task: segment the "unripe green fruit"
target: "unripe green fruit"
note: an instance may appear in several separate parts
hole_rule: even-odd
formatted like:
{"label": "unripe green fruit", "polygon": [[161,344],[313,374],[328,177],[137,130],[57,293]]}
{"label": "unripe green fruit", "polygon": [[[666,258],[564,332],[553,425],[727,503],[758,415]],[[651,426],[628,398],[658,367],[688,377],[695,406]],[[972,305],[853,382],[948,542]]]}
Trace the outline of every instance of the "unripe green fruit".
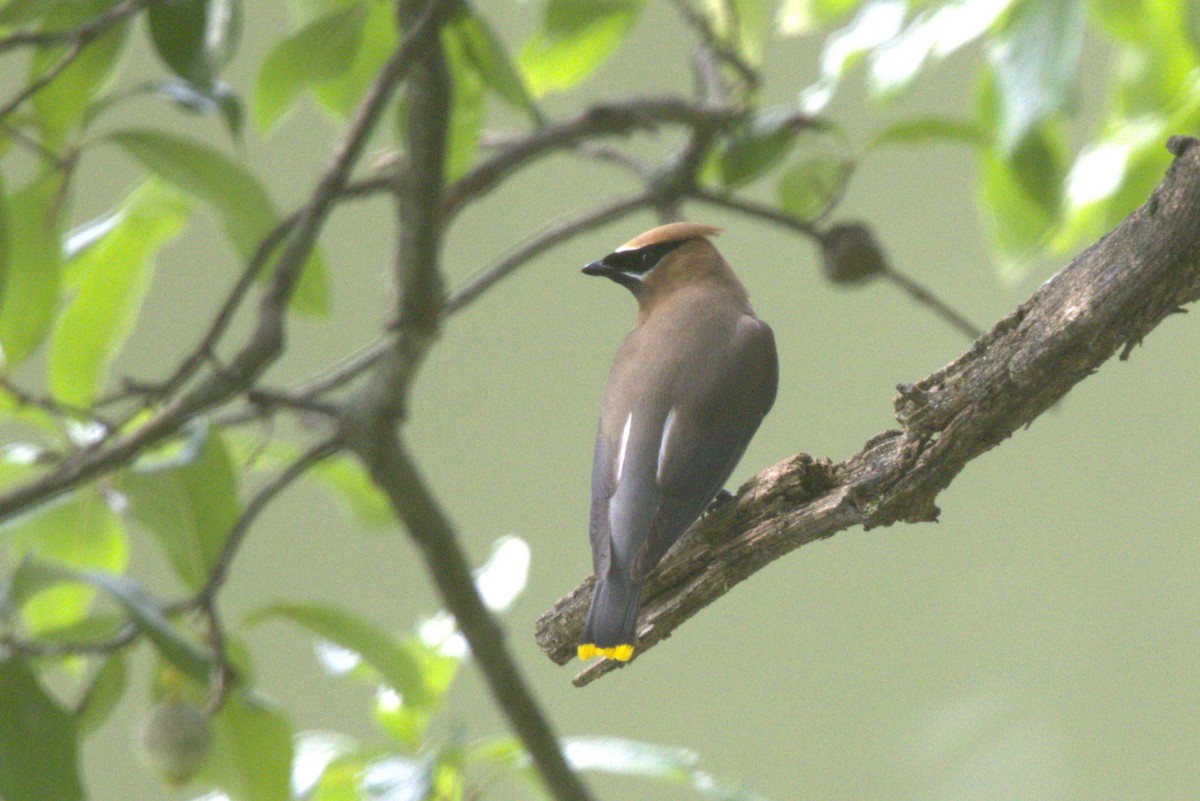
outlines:
{"label": "unripe green fruit", "polygon": [[209,720],[199,708],[183,700],[163,700],[150,710],[141,729],[138,739],[145,762],[168,784],[176,786],[186,783],[203,763],[210,749],[212,737]]}

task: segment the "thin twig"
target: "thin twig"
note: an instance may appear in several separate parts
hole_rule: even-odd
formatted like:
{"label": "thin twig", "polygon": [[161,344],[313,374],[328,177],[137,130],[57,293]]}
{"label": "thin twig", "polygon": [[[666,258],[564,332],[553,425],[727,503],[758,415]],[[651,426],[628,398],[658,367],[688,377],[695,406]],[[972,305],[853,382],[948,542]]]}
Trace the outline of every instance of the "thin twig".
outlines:
{"label": "thin twig", "polygon": [[195,605],[202,608],[211,603],[228,578],[229,569],[251,526],[258,517],[278,495],[322,461],[338,452],[341,446],[335,438],[329,438],[311,447],[260,489],[246,505],[238,519],[227,534],[219,554],[203,587],[195,595]]}
{"label": "thin twig", "polygon": [[469,280],[449,297],[446,304],[447,314],[460,311],[493,285],[534,258],[580,234],[621,218],[640,209],[651,207],[656,199],[653,192],[643,191],[610,202],[603,206],[554,224],[498,262],[486,268]]}
{"label": "thin twig", "polygon": [[673,0],[673,4],[687,23],[696,31],[701,40],[701,45],[713,53],[716,58],[732,67],[738,74],[749,90],[755,90],[761,83],[761,77],[758,71],[741,57],[734,49],[720,41],[707,16],[694,8],[688,0]]}
{"label": "thin twig", "polygon": [[650,162],[635,157],[618,147],[596,142],[580,142],[573,146],[572,151],[579,155],[592,160],[615,165],[645,182],[653,175],[654,167]]}
{"label": "thin twig", "polygon": [[[444,314],[449,315],[462,310],[490,287],[528,262],[552,248],[564,244],[574,237],[652,204],[651,194],[642,192],[616,201],[556,224],[535,237],[500,261],[484,269],[452,293],[447,299]],[[364,373],[379,361],[392,347],[392,337],[382,337],[343,359],[337,364],[313,378],[286,391],[288,397],[299,399],[312,399],[343,386]]]}
{"label": "thin twig", "polygon": [[82,52],[87,43],[84,39],[76,39],[70,46],[67,51],[54,65],[25,86],[13,97],[0,108],[0,120],[5,120],[15,109],[58,77]]}
{"label": "thin twig", "polygon": [[220,711],[228,695],[229,691],[237,679],[233,667],[229,662],[223,623],[217,610],[215,597],[205,598],[199,607],[207,623],[208,637],[213,657],[213,667],[211,673],[209,695],[205,711],[210,717]]}
{"label": "thin twig", "polygon": [[79,641],[26,640],[10,634],[0,635],[0,650],[5,648],[30,656],[47,657],[101,655],[111,653],[132,644],[139,637],[140,631],[133,623],[122,623],[117,633],[101,640]]}
{"label": "thin twig", "polygon": [[921,284],[888,265],[882,274],[884,278],[892,282],[908,294],[917,302],[927,307],[972,340],[982,336],[983,331],[968,320],[959,312],[948,304],[937,297]]}
{"label": "thin twig", "polygon": [[107,431],[111,431],[113,426],[111,422],[98,415],[92,410],[64,403],[57,400],[30,392],[19,386],[8,376],[0,375],[0,389],[9,394],[19,405],[37,408],[61,419],[67,419],[79,421],[87,421],[97,423]]}
{"label": "thin twig", "polygon": [[69,160],[62,157],[39,139],[27,133],[21,128],[4,119],[0,119],[0,128],[17,142],[38,157],[54,170],[62,169]]}
{"label": "thin twig", "polygon": [[816,241],[820,239],[820,232],[815,226],[773,207],[754,201],[697,187],[692,190],[691,198],[749,216],[769,221],[790,229]]}
{"label": "thin twig", "polygon": [[709,105],[678,97],[642,98],[596,105],[574,118],[539,129],[480,163],[447,188],[442,211],[450,219],[469,201],[486,193],[514,170],[534,159],[543,157],[554,151],[573,147],[581,141],[605,135],[622,135],[638,130],[653,130],[664,124],[682,125],[695,129],[703,128],[716,130],[727,129],[743,119],[745,111]]}
{"label": "thin twig", "polygon": [[[214,353],[237,312],[248,296],[250,288],[279,244],[294,231],[304,218],[306,208],[301,208],[290,214],[266,234],[225,299],[200,342],[180,364],[170,378],[154,391],[159,396],[169,396],[183,386]],[[395,192],[398,179],[394,175],[388,174],[346,183],[338,194],[338,200],[353,201],[367,199],[382,192]]]}
{"label": "thin twig", "polygon": [[140,11],[144,8],[164,0],[123,0],[76,28],[46,31],[19,31],[0,39],[0,53],[22,46],[45,47],[70,41],[81,41],[85,43],[99,36],[107,29],[127,17]]}
{"label": "thin twig", "polygon": [[[285,308],[319,230],[394,91],[407,72],[441,2],[433,0],[425,14],[416,20],[386,63],[361,102],[348,131],[318,183],[310,202],[306,205],[278,259],[270,283],[260,303],[257,327],[228,366],[193,388],[170,399],[154,416],[132,431],[119,435],[60,464],[55,470],[0,495],[0,521],[125,464],[146,449],[172,435],[196,415],[244,390],[278,357],[283,345]],[[200,353],[206,360],[212,354]]]}
{"label": "thin twig", "polygon": [[171,376],[157,391],[160,396],[169,397],[179,390],[199,369],[213,357],[217,346],[242,304],[248,296],[250,288],[277,247],[292,232],[302,219],[304,208],[288,216],[265,235],[217,312],[200,342],[179,365]]}
{"label": "thin twig", "polygon": [[[703,189],[695,189],[692,194],[695,199],[775,223],[820,242],[822,233],[817,226],[794,217],[778,209],[753,201],[728,195],[719,194]],[[907,293],[916,301],[924,305],[951,325],[972,339],[981,335],[982,331],[951,306],[918,282],[891,267],[885,267],[881,274]]]}

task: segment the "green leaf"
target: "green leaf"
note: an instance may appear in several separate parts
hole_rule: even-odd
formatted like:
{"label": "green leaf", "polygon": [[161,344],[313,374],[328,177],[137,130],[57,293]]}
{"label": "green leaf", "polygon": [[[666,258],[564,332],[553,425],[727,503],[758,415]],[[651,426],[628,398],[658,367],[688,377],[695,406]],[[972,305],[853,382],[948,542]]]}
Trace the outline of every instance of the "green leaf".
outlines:
{"label": "green leaf", "polygon": [[363,789],[369,793],[369,798],[387,799],[387,801],[425,801],[429,799],[453,799],[457,801],[464,797],[460,787],[458,793],[438,782],[441,765],[435,761],[436,755],[430,754],[417,759],[395,756],[376,759],[367,764],[364,773],[369,772],[370,782]]}
{"label": "green leaf", "polygon": [[1016,0],[950,0],[922,10],[894,37],[875,48],[870,54],[868,78],[873,94],[879,98],[891,98],[909,87],[922,70],[941,61],[985,34]]}
{"label": "green leaf", "polygon": [[[45,142],[53,148],[63,144],[68,134],[84,120],[92,99],[107,83],[124,48],[130,23],[127,19],[112,26],[104,33],[85,46],[79,55],[57,77],[32,97],[36,118]],[[59,0],[46,16],[44,27],[48,29],[69,28],[84,24],[113,4],[111,0]],[[61,61],[67,50],[61,46],[37,51],[30,61],[30,80],[36,79]]]}
{"label": "green leaf", "polygon": [[1086,20],[1084,0],[1024,0],[1013,12],[997,39],[993,59],[998,104],[997,141],[1003,151],[1009,153],[1016,151],[1031,132],[1044,122],[1067,110],[1073,99]]}
{"label": "green leaf", "polygon": [[[280,215],[258,178],[243,165],[202,143],[169,134],[142,129],[129,129],[110,134],[109,138],[156,175],[211,206],[220,216],[229,239],[242,257],[249,261],[263,239],[280,222]],[[324,264],[319,252],[314,249],[304,267],[291,301],[292,309],[305,314],[324,315],[329,308]]]}
{"label": "green leaf", "polygon": [[541,27],[527,42],[519,57],[519,65],[534,96],[569,89],[590,75],[615,51],[632,27],[644,5],[643,0],[549,0]]}
{"label": "green leaf", "polygon": [[984,214],[995,247],[1007,261],[1006,267],[1010,272],[1021,269],[1030,256],[1046,243],[1058,220],[1059,208],[1051,195],[1056,181],[1061,187],[1062,165],[1050,140],[1042,135],[1034,134],[1026,137],[1026,145],[1011,158],[1006,158],[1002,152],[989,148],[982,151],[980,165],[982,177],[980,207]]}
{"label": "green leaf", "polygon": [[362,786],[362,777],[368,766],[368,760],[366,754],[355,754],[335,759],[329,763],[318,777],[309,794],[302,796],[306,801],[366,801]]}
{"label": "green leaf", "polygon": [[189,111],[201,114],[220,114],[228,130],[235,140],[241,141],[243,126],[243,112],[241,100],[229,84],[216,80],[203,92],[185,81],[169,80],[151,84],[149,88],[176,105]]}
{"label": "green leaf", "polygon": [[[287,4],[289,11],[297,23],[304,26],[334,11],[352,6],[364,1],[362,0],[290,0]],[[395,27],[395,6],[391,0],[368,0],[374,4],[391,5],[393,14],[391,21],[393,27]]]}
{"label": "green leaf", "polygon": [[399,742],[415,748],[422,743],[439,699],[448,691],[456,675],[460,662],[459,658],[448,655],[417,638],[408,638],[403,643],[404,650],[418,665],[424,683],[432,700],[425,704],[414,703],[399,693],[389,688],[378,690],[371,716],[379,727]]}
{"label": "green leaf", "polygon": [[312,87],[313,95],[326,109],[343,118],[349,118],[374,81],[383,65],[397,46],[394,3],[374,0],[367,3],[366,19],[362,27],[361,37],[351,64],[337,74],[319,81]]}
{"label": "green leaf", "polygon": [[721,149],[718,158],[718,169],[722,184],[733,189],[750,182],[771,170],[786,158],[795,145],[797,132],[807,124],[793,107],[777,106],[759,111],[745,123],[732,133]]}
{"label": "green leaf", "polygon": [[268,130],[291,108],[302,93],[316,83],[337,76],[352,66],[359,47],[367,14],[367,3],[360,2],[317,19],[275,45],[265,58],[256,83],[253,107],[255,122],[261,130]]}
{"label": "green leaf", "polygon": [[247,625],[255,625],[272,618],[289,620],[306,628],[323,639],[359,655],[364,662],[379,673],[387,684],[401,694],[405,703],[421,709],[431,708],[440,698],[426,679],[421,656],[412,646],[399,640],[363,618],[335,607],[318,604],[276,603],[259,609],[247,618]]}
{"label": "green leaf", "polygon": [[974,145],[981,145],[984,141],[984,133],[980,125],[973,121],[960,120],[933,115],[914,119],[900,121],[889,126],[874,136],[870,142],[869,149],[873,149],[885,144],[920,144],[940,142],[958,142]]}
{"label": "green leaf", "polygon": [[[1111,122],[1159,113],[1165,108],[1177,104],[1180,98],[1194,92],[1195,70],[1200,52],[1195,36],[1195,23],[1200,10],[1192,0],[1160,0],[1148,1],[1125,3],[1132,23],[1129,29],[1113,34],[1123,42],[1113,55],[1114,92],[1112,106],[1118,117]],[[1093,3],[1093,7],[1108,5],[1103,3]]]}
{"label": "green leaf", "polygon": [[[389,501],[374,483],[360,461],[344,454],[338,454],[323,460],[311,469],[304,479],[315,479],[344,501],[353,517],[363,527],[374,530],[396,530],[397,523]],[[276,438],[267,442],[231,431],[228,442],[233,450],[233,458],[246,464],[256,470],[280,469],[299,458],[300,450]]]}
{"label": "green leaf", "polygon": [[293,791],[295,797],[309,801],[332,801],[343,798],[358,801],[358,783],[365,761],[359,751],[359,745],[353,738],[338,732],[323,730],[299,731],[294,738]]}
{"label": "green leaf", "polygon": [[190,213],[190,205],[180,193],[155,181],[149,181],[134,191],[117,212],[117,222],[97,241],[74,258],[67,268],[76,278],[73,297],[57,319],[50,339],[48,371],[48,384],[55,398],[67,405],[83,408],[90,406],[113,356],[123,343],[135,322],[150,281],[156,251],[182,231]]}
{"label": "green leaf", "polygon": [[723,46],[736,53],[748,64],[757,65],[761,63],[769,27],[769,14],[765,0],[729,0],[718,3],[700,4],[700,13],[707,13],[712,28],[718,40]]}
{"label": "green leaf", "polygon": [[214,76],[214,65],[211,61],[206,43],[209,17],[210,0],[170,0],[152,5],[148,12],[149,29],[152,41],[159,56],[176,75],[199,87],[208,87]]}
{"label": "green leaf", "polygon": [[[45,504],[0,526],[0,534],[6,535],[14,558],[34,557],[38,560],[64,566],[118,572],[124,570],[128,562],[128,541],[119,519],[111,510],[101,492],[95,487],[88,488]],[[33,632],[39,634],[68,626],[79,621],[85,616],[95,594],[92,589],[72,584],[42,589],[24,602],[22,612],[25,622]]]}
{"label": "green leaf", "polygon": [[96,731],[109,717],[123,696],[128,680],[124,656],[121,651],[115,651],[101,658],[99,667],[92,676],[82,700],[74,715],[76,728],[81,736],[86,736]]}
{"label": "green leaf", "polygon": [[190,588],[199,589],[207,580],[219,557],[227,536],[239,517],[237,470],[221,436],[206,425],[196,429],[182,453],[165,459],[142,458],[134,468],[124,471],[119,478],[117,488],[128,499],[130,516],[154,535],[176,574]]}
{"label": "green leaf", "polygon": [[106,592],[126,610],[134,623],[151,641],[162,656],[189,676],[198,681],[207,681],[213,664],[211,655],[186,636],[167,620],[156,600],[146,593],[137,582],[129,578],[92,572],[80,572],[77,577]]}
{"label": "green leaf", "polygon": [[9,0],[0,10],[0,26],[7,27],[13,27],[25,25],[42,19],[50,8],[50,4],[43,0]]}
{"label": "green leaf", "polygon": [[175,107],[194,114],[209,115],[219,114],[227,129],[236,141],[241,141],[243,124],[243,113],[241,100],[232,87],[223,81],[215,80],[207,87],[201,88],[180,78],[170,78],[145,82],[108,94],[94,102],[90,109],[87,124],[93,119],[129,100],[149,95],[166,100]]}
{"label": "green leaf", "polygon": [[207,93],[212,89],[218,72],[228,63],[236,49],[240,34],[242,17],[240,0],[168,0],[150,5],[148,13],[149,28],[152,41],[159,56],[172,71],[199,92]]}
{"label": "green leaf", "polygon": [[[643,777],[691,787],[703,797],[723,801],[767,801],[764,797],[751,791],[721,783],[697,767],[699,760],[697,754],[689,749],[605,736],[564,737],[560,741],[566,760],[576,770],[587,770],[627,776]],[[520,740],[510,736],[488,738],[472,746],[465,754],[469,762],[518,770],[537,781],[530,767],[531,761]]]}
{"label": "green leaf", "polygon": [[503,44],[487,22],[464,3],[445,29],[457,43],[459,50],[477,73],[485,85],[513,107],[528,114],[533,121],[539,121],[541,116],[534,103],[533,98],[524,80],[513,64]]}
{"label": "green leaf", "polygon": [[[7,280],[10,255],[11,235],[8,206],[9,200],[4,180],[3,174],[0,172],[0,313],[3,309],[3,301]],[[3,347],[0,345],[0,365],[3,365]]]}
{"label": "green leaf", "polygon": [[645,776],[687,783],[698,761],[697,753],[685,748],[659,745],[613,737],[582,736],[562,738],[563,753],[568,763],[576,770],[592,770],[625,775]]}
{"label": "green leaf", "polygon": [[827,211],[830,205],[841,193],[851,171],[850,163],[842,159],[826,156],[807,158],[790,167],[780,176],[777,186],[777,194],[780,205],[788,214],[802,221],[813,220]]}
{"label": "green leaf", "polygon": [[786,36],[793,36],[809,32],[834,21],[860,4],[862,0],[783,0],[778,11],[777,26],[780,33]]}
{"label": "green leaf", "polygon": [[214,784],[236,801],[287,801],[291,798],[290,781],[293,750],[291,723],[284,712],[257,694],[237,692],[231,694],[212,720],[213,734],[212,750],[196,780]]}
{"label": "green leaf", "polygon": [[[199,683],[207,683],[212,663],[211,655],[175,628],[165,617],[157,602],[144,591],[136,581],[127,577],[92,571],[78,571],[62,565],[26,555],[22,560],[6,593],[6,605],[18,603],[24,598],[60,589],[55,585],[83,583],[104,592],[121,606],[131,622],[149,638],[163,657]],[[107,631],[110,625],[109,618],[99,616],[96,620],[76,625],[71,632],[72,636],[81,629]]]}
{"label": "green leaf", "polygon": [[452,181],[467,171],[474,160],[484,121],[483,82],[466,56],[458,39],[443,30],[443,40],[446,58],[452,79],[452,98],[447,136],[445,162],[445,181]]}
{"label": "green leaf", "polygon": [[863,55],[889,41],[900,32],[906,10],[906,0],[872,0],[863,4],[850,22],[827,37],[820,57],[820,78],[799,93],[799,102],[802,110],[810,114],[820,113],[827,107],[846,72],[862,59]]}
{"label": "green leaf", "polygon": [[78,774],[78,754],[74,721],[44,690],[23,659],[12,655],[0,658],[0,796],[7,801],[82,801],[84,793]]}
{"label": "green leaf", "polygon": [[48,333],[60,290],[61,255],[59,239],[58,202],[60,184],[56,176],[48,175],[18,190],[6,199],[9,240],[8,257],[0,291],[0,346],[5,364],[10,367],[21,362],[35,350]]}
{"label": "green leaf", "polygon": [[358,460],[342,455],[326,459],[314,468],[311,474],[336,492],[345,502],[356,520],[365,527],[372,529],[396,529],[396,518],[386,497],[373,482]]}

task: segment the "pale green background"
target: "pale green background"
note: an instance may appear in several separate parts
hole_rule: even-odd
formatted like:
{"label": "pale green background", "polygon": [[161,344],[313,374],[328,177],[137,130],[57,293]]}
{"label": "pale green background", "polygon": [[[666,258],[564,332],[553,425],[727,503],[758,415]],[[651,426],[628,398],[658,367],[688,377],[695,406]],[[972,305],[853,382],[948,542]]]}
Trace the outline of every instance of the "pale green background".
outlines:
{"label": "pale green background", "polygon": [[[696,618],[633,667],[580,691],[534,646],[533,619],[590,571],[586,519],[591,447],[599,396],[612,354],[633,319],[633,301],[617,286],[579,276],[578,268],[656,222],[645,214],[572,242],[532,263],[449,324],[419,379],[407,438],[477,563],[501,534],[519,533],[534,549],[529,589],[505,619],[511,647],[561,734],[610,734],[694,748],[712,774],[741,782],[774,799],[1177,799],[1200,796],[1200,561],[1196,546],[1196,489],[1200,482],[1197,321],[1191,316],[1168,319],[1126,363],[1110,363],[1032,427],[972,464],[940,499],[940,524],[845,532],[779,560]],[[730,484],[798,450],[842,460],[889,426],[895,384],[917,380],[958,355],[968,343],[958,334],[885,284],[841,291],[821,279],[810,243],[755,222],[692,206],[689,217],[728,228],[718,242],[778,335],[782,377],[777,403]],[[980,324],[989,326],[1031,293],[1056,267],[1037,267],[1015,285],[998,280],[983,242],[974,199],[974,160],[967,148],[945,145],[880,151],[864,161],[838,214],[871,221],[896,266],[931,286]],[[236,564],[221,607],[232,618],[281,596],[334,600],[400,632],[440,606],[406,536],[364,534],[330,496],[302,484],[261,520]],[[288,357],[270,376],[280,381],[304,376],[375,337],[389,299],[390,207],[382,200],[336,212],[323,239],[335,289],[333,322],[295,322]],[[546,223],[634,187],[611,169],[560,156],[525,172],[461,219],[445,248],[445,273],[455,285]],[[121,365],[139,377],[158,378],[191,344],[238,269],[212,220],[207,217],[162,257],[150,300]],[[273,623],[251,633],[259,687],[291,709],[297,728],[330,728],[372,738],[364,689],[322,676],[306,635]],[[552,116],[564,116],[600,97],[689,91],[691,42],[667,4],[657,3],[639,21],[630,42],[577,94],[547,103]],[[309,192],[339,129],[308,103],[269,137],[250,135],[247,153],[281,205],[291,209]],[[86,779],[94,799],[173,798],[137,765],[129,745],[147,693],[137,684],[117,714],[84,748]],[[883,122],[916,112],[970,113],[975,49],[958,56],[900,104],[878,111],[851,92],[840,95],[830,112],[859,145]],[[504,728],[473,667],[455,686],[440,732],[476,738]],[[784,102],[815,77],[816,40],[791,38],[768,51],[767,96]],[[98,212],[132,184],[133,165],[111,150],[88,156],[79,175],[81,213]],[[243,91],[286,18],[282,3],[249,3],[243,48],[228,77]],[[688,798],[692,794],[648,782],[589,777],[598,798]],[[536,5],[485,1],[478,6],[514,43],[536,20]],[[134,570],[163,590],[170,582],[151,541],[138,538]],[[198,124],[145,101],[130,118],[187,131]],[[1093,46],[1086,69],[1099,75],[1106,60]],[[1097,115],[1094,89],[1081,97],[1089,120]],[[148,660],[143,648],[136,681],[144,684]],[[220,142],[216,122],[198,127]],[[495,109],[498,124],[518,122]]]}

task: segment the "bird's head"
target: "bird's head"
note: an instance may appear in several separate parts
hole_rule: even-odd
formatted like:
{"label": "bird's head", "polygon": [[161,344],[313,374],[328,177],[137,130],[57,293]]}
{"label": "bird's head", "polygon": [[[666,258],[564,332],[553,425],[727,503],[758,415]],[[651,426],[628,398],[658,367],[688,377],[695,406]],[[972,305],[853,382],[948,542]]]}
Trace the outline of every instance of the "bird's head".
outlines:
{"label": "bird's head", "polygon": [[677,222],[654,228],[634,238],[603,258],[583,267],[583,274],[607,277],[629,289],[644,307],[686,284],[706,278],[732,276],[727,264],[707,238],[720,233],[721,229],[707,225],[685,222]]}

